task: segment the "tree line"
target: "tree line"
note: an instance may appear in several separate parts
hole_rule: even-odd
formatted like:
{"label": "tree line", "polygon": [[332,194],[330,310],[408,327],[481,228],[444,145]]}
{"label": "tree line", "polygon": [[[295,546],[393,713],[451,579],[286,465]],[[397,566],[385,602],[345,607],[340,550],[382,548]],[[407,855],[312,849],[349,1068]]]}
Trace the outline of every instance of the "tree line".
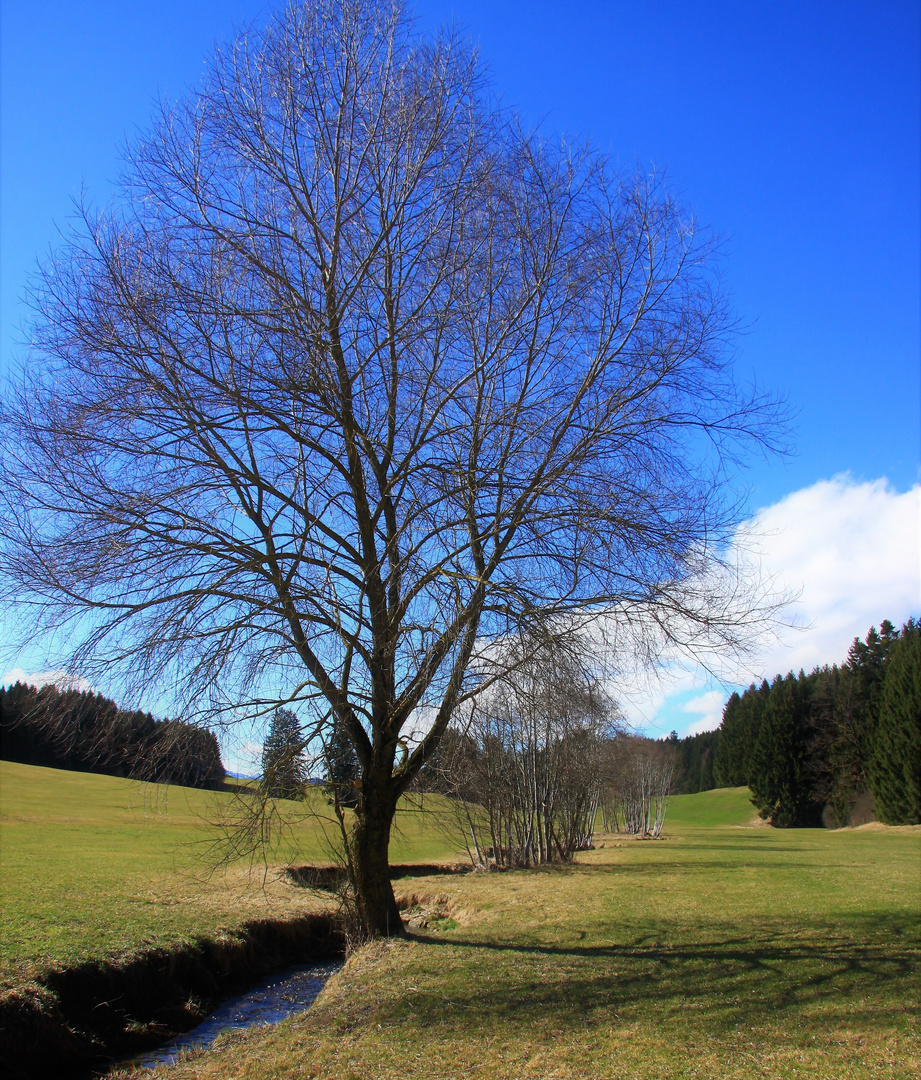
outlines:
{"label": "tree line", "polygon": [[148,712],[122,710],[114,702],[98,693],[59,689],[50,685],[39,688],[19,682],[8,688],[0,688],[0,758],[21,763],[218,790],[223,785],[225,774],[215,733],[197,725],[176,719],[157,720]]}
{"label": "tree line", "polygon": [[719,736],[719,730],[702,732],[679,739],[677,733],[673,731],[663,742],[671,746],[674,756],[674,767],[673,794],[692,794],[709,790],[721,785],[717,784],[714,775],[714,752]]}
{"label": "tree line", "polygon": [[872,805],[876,818],[891,825],[921,823],[921,625],[910,619],[900,631],[887,619],[878,630],[873,626],[862,641],[855,638],[843,663],[766,680],[728,698],[719,730],[672,741],[679,758],[676,791],[697,791],[726,786],[749,786],[760,814],[776,826],[847,825]]}

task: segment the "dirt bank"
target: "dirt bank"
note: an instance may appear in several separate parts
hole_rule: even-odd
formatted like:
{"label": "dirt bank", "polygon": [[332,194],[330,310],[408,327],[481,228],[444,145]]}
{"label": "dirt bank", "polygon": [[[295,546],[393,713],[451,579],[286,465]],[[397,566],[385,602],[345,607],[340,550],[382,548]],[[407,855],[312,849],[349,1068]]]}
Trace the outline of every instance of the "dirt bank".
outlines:
{"label": "dirt bank", "polygon": [[[301,887],[334,892],[343,886],[349,877],[345,867],[337,865],[306,865],[286,867],[285,877],[290,883]],[[463,874],[470,873],[473,869],[470,862],[458,863],[404,864],[392,864],[390,868],[390,878],[394,881],[408,878]]]}
{"label": "dirt bank", "polygon": [[263,920],[245,924],[241,929],[210,939],[140,953],[117,961],[87,963],[67,969],[48,971],[28,984],[0,987],[0,1057],[7,1080],[37,1080],[86,1077],[114,1060],[157,1046],[176,1034],[193,1029],[220,999],[240,990],[255,979],[285,967],[342,954],[345,936],[329,915],[312,915],[289,921]]}

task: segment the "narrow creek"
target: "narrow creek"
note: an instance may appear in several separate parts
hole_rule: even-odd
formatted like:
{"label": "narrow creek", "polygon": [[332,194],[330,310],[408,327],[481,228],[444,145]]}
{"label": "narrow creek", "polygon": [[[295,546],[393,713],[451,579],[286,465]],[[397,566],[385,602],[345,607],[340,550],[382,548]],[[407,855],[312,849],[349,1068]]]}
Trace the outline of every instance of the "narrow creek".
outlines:
{"label": "narrow creek", "polygon": [[291,1016],[305,1012],[314,1002],[330,976],[342,968],[344,960],[336,959],[292,968],[264,979],[245,993],[223,1002],[197,1027],[169,1041],[159,1048],[121,1062],[121,1067],[151,1068],[175,1063],[184,1051],[207,1048],[223,1032],[276,1023]]}

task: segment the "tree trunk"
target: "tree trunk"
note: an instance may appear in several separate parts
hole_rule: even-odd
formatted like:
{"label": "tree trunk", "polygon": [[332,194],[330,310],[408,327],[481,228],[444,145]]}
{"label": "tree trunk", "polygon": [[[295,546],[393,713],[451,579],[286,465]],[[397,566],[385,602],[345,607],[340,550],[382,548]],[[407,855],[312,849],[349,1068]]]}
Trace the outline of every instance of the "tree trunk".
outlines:
{"label": "tree trunk", "polygon": [[395,805],[387,794],[376,792],[366,786],[361,795],[354,822],[348,838],[350,870],[355,893],[355,901],[361,932],[368,937],[390,937],[403,935],[403,924],[396,904],[389,873],[389,840]]}

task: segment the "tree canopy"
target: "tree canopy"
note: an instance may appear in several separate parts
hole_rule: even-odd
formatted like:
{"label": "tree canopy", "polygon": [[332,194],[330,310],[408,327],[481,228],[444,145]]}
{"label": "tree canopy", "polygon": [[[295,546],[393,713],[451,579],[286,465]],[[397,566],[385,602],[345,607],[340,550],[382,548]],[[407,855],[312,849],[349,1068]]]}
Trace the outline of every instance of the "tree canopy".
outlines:
{"label": "tree canopy", "polygon": [[424,40],[397,6],[377,0],[319,0],[290,5],[216,55],[199,90],[170,106],[127,156],[121,202],[84,217],[35,282],[30,357],[2,411],[2,558],[8,597],[47,627],[67,626],[78,642],[70,670],[120,672],[139,683],[163,679],[220,717],[290,705],[304,711],[309,734],[339,725],[354,746],[362,775],[351,843],[362,919],[368,932],[395,933],[400,925],[387,873],[387,843],[396,803],[437,745],[459,703],[483,685],[508,636],[550,637],[603,613],[632,635],[733,645],[759,605],[722,556],[739,513],[727,480],[740,455],[775,438],[776,404],[735,383],[713,245],[655,175],[621,175],[590,146],[546,140],[497,107],[469,46],[450,33]]}

